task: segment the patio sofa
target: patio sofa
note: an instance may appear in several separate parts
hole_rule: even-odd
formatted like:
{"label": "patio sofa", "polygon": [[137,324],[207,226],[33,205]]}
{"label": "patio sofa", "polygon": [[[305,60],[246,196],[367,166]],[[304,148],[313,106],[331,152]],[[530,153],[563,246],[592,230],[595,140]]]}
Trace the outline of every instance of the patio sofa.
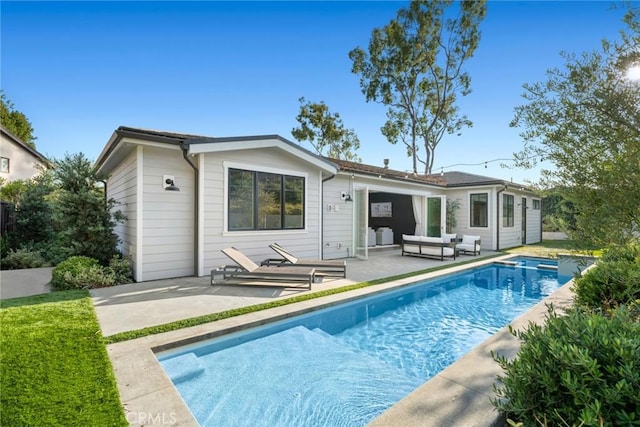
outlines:
{"label": "patio sofa", "polygon": [[469,253],[473,253],[473,256],[480,255],[481,245],[481,241],[480,236],[470,235],[463,235],[461,242],[457,243],[457,248],[460,252]]}
{"label": "patio sofa", "polygon": [[456,245],[455,241],[451,241],[451,238],[419,236],[402,234],[402,256],[406,255],[413,256],[420,256],[441,259],[439,260],[444,261],[444,257],[452,257],[455,261],[456,255]]}

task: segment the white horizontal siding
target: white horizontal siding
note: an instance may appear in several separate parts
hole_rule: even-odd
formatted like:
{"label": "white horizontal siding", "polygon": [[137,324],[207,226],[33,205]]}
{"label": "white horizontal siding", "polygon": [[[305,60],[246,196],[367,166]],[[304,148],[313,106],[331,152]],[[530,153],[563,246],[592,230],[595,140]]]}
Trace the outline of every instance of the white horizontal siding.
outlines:
{"label": "white horizontal siding", "polygon": [[136,238],[137,214],[136,151],[134,150],[113,170],[107,181],[107,197],[115,200],[118,204],[113,210],[122,212],[126,217],[125,222],[116,224],[114,231],[120,240],[119,249],[125,257],[128,257],[133,263],[134,271],[136,268],[136,246],[137,242]]}
{"label": "white horizontal siding", "polygon": [[354,203],[341,200],[341,193],[344,192],[353,196],[353,190],[351,186],[351,176],[339,175],[334,178],[325,182],[324,187],[324,194],[322,207],[323,213],[323,255],[325,259],[332,259],[350,257],[354,256],[353,247],[353,217]]}
{"label": "white horizontal siding", "polygon": [[[457,223],[455,228],[451,231],[456,233],[460,237],[464,235],[479,235],[482,242],[480,248],[495,249],[495,241],[494,237],[495,233],[495,190],[491,187],[480,187],[482,188],[446,190],[445,193],[448,199],[460,201],[460,206],[456,214]],[[470,194],[481,194],[488,193],[488,227],[471,227]]]}
{"label": "white horizontal siding", "polygon": [[[208,274],[210,270],[224,264],[233,263],[220,251],[226,247],[234,246],[256,262],[277,255],[267,246],[276,241],[300,258],[320,258],[320,217],[319,204],[321,180],[317,167],[305,162],[298,158],[275,148],[265,149],[243,150],[204,154],[204,186],[204,190],[203,270],[204,274]],[[290,230],[243,232],[225,232],[224,227],[225,210],[224,163],[243,165],[250,170],[277,170],[281,173],[298,172],[307,174],[306,181],[306,201],[305,230]]]}
{"label": "white horizontal siding", "polygon": [[[164,149],[152,147],[144,147],[144,169],[143,178],[144,200],[142,236],[143,244],[143,280],[152,280],[193,275],[195,259],[194,248],[194,172],[190,165],[184,160],[180,151],[172,149]],[[172,175],[176,185],[181,191],[166,191],[163,187],[163,175]]]}

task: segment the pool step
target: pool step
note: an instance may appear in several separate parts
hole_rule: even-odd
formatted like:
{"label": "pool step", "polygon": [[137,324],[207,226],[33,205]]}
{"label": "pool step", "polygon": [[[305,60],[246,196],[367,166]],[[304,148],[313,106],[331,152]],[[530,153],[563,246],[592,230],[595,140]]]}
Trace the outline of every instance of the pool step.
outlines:
{"label": "pool step", "polygon": [[494,261],[494,263],[502,265],[510,266],[514,266],[514,267],[519,265],[519,263],[514,261],[500,260],[496,261]]}
{"label": "pool step", "polygon": [[188,353],[183,355],[168,359],[162,362],[163,367],[174,384],[177,384],[194,378],[200,375],[204,372],[204,366],[203,368],[198,357],[193,353]]}
{"label": "pool step", "polygon": [[[248,425],[247,420],[263,420],[262,425],[300,425],[300,408],[308,406],[314,407],[314,419],[317,425],[338,425],[333,419],[336,402],[346,414],[356,414],[364,396],[374,391],[376,398],[371,398],[382,410],[408,394],[424,381],[407,376],[401,369],[392,367],[366,354],[353,350],[335,337],[321,330],[311,330],[301,325],[287,330],[251,341],[202,357],[214,369],[207,369],[205,375],[194,380],[203,384],[193,384],[194,395],[200,404],[190,408],[202,426],[239,425]],[[209,402],[203,400],[203,389],[213,396]],[[225,400],[225,410],[210,402],[219,402]],[[355,420],[354,425],[365,425],[366,421]],[[331,384],[343,384],[337,387]]]}
{"label": "pool step", "polygon": [[556,265],[542,264],[538,264],[537,267],[539,269],[553,270],[557,271],[558,270],[558,266]]}

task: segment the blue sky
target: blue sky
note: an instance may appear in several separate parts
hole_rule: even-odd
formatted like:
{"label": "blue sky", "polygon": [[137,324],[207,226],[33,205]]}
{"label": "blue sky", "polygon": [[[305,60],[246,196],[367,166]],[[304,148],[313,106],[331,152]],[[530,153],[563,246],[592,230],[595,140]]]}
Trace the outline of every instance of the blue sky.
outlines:
{"label": "blue sky", "polygon": [[[389,144],[379,131],[385,120],[385,106],[366,102],[360,90],[358,76],[352,74],[348,52],[358,46],[367,48],[372,29],[387,24],[407,2],[19,2],[1,1],[1,87],[18,110],[26,114],[35,129],[37,149],[45,155],[56,158],[81,151],[94,160],[119,125],[215,136],[236,136],[278,134],[291,140],[301,97],[314,102],[324,101],[332,111],[340,114],[346,126],[355,130],[361,142],[359,153],[365,163],[381,166],[384,158],[389,158],[391,169],[411,170],[411,163],[403,146]],[[520,182],[538,179],[538,170],[502,169],[499,162],[490,162],[486,169],[482,162],[510,157],[523,146],[517,130],[508,127],[515,106],[522,104],[522,84],[543,80],[546,69],[563,64],[559,51],[579,53],[599,48],[601,38],[615,39],[624,27],[621,19],[625,9],[612,10],[609,1],[534,2],[490,1],[479,47],[466,68],[471,75],[473,92],[459,103],[462,110],[475,124],[458,137],[445,136],[437,150],[434,171],[446,166],[461,164],[444,170],[460,170]]]}

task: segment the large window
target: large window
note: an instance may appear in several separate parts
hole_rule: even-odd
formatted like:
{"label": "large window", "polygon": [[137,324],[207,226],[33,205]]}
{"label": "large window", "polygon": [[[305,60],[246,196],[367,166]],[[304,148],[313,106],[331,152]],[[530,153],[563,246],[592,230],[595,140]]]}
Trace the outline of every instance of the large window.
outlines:
{"label": "large window", "polygon": [[476,194],[470,194],[470,223],[471,227],[488,227],[488,193],[480,193]]}
{"label": "large window", "polygon": [[298,229],[304,228],[304,198],[305,178],[285,175],[236,169],[229,169],[228,199],[228,227],[229,231],[248,230],[265,230]]}
{"label": "large window", "polygon": [[503,194],[503,227],[514,227],[514,195]]}

